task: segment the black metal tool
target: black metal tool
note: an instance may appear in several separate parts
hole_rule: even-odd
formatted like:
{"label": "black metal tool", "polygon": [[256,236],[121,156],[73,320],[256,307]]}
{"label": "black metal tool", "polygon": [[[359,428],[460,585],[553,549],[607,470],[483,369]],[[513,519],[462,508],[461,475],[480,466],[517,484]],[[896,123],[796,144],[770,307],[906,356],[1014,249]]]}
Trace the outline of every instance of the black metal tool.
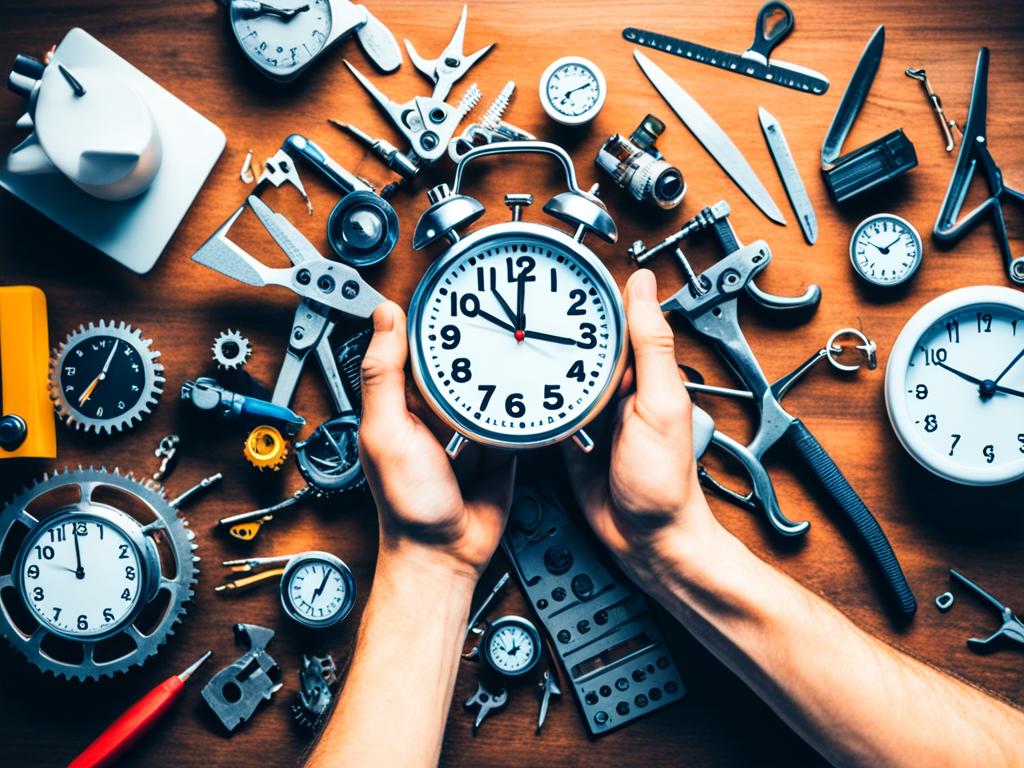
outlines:
{"label": "black metal tool", "polygon": [[881,61],[885,39],[885,26],[879,26],[870,39],[856,67],[824,140],[821,152],[821,163],[826,185],[837,203],[841,203],[872,188],[885,183],[917,166],[917,157],[913,145],[900,128],[840,157],[842,146],[866,99]]}
{"label": "black metal tool", "polygon": [[986,638],[969,638],[966,644],[973,650],[982,654],[996,649],[997,642],[1007,641],[1024,646],[1024,623],[1006,606],[981,587],[955,570],[950,568],[950,575],[954,580],[967,587],[999,613],[1003,623],[999,629]]}
{"label": "black metal tool", "polygon": [[[624,29],[622,35],[628,41],[702,63],[800,91],[821,95],[828,90],[830,83],[825,75],[805,67],[769,58],[772,51],[794,28],[794,14],[786,4],[777,0],[771,0],[762,6],[757,16],[754,40],[748,50],[740,54],[723,51],[654,32],[632,28]],[[780,15],[780,19],[772,22],[773,18]]]}
{"label": "black metal tool", "polygon": [[748,448],[759,459],[781,440],[794,448],[825,489],[856,532],[857,538],[867,547],[902,615],[909,616],[916,610],[916,601],[884,532],[829,455],[801,421],[783,409],[779,401],[780,393],[768,381],[740,327],[738,317],[738,300],[744,293],[765,309],[811,309],[820,302],[820,289],[812,285],[801,298],[777,297],[757,288],[752,279],[770,263],[771,253],[767,243],[759,240],[745,247],[740,243],[728,219],[728,206],[721,214],[723,202],[697,215],[703,223],[695,229],[712,227],[726,255],[713,266],[699,275],[694,272],[680,249],[676,253],[689,282],[661,305],[664,311],[674,310],[687,319],[698,333],[710,339],[751,394],[760,414],[758,429]]}
{"label": "black metal tool", "polygon": [[589,734],[597,736],[682,698],[685,692],[679,674],[644,596],[624,578],[598,557],[553,490],[517,487],[507,529],[502,542],[529,601],[551,639],[551,645],[574,690]]}
{"label": "black metal tool", "polygon": [[[1024,192],[1006,186],[1000,169],[996,164],[988,148],[987,135],[987,90],[989,59],[988,47],[980,47],[969,111],[955,168],[933,230],[933,235],[938,242],[949,243],[956,242],[991,212],[996,228],[996,235],[1008,275],[1015,284],[1024,285],[1024,256],[1014,257],[1011,251],[1002,205],[1003,201],[1024,203]],[[987,180],[990,197],[957,222],[978,165]]]}

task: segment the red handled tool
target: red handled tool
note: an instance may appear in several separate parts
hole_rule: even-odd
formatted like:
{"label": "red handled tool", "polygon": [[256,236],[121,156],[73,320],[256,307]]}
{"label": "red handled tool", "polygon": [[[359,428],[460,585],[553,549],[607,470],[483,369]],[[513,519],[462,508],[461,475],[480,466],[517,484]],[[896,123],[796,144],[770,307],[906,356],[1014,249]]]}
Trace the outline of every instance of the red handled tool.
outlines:
{"label": "red handled tool", "polygon": [[153,689],[133,705],[96,738],[90,745],[69,764],[68,768],[96,768],[110,764],[133,744],[136,740],[165,715],[184,690],[184,684],[195,671],[213,654],[208,650],[203,656],[180,674],[172,676]]}

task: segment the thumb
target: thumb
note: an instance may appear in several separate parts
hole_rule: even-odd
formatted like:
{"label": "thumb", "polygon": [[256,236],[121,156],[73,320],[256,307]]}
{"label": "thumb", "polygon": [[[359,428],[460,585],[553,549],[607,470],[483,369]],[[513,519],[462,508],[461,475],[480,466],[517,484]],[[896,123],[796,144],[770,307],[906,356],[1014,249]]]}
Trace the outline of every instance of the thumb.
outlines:
{"label": "thumb", "polygon": [[362,418],[364,426],[385,432],[398,425],[408,417],[405,393],[405,380],[404,367],[408,352],[408,343],[405,328],[405,317],[400,307],[393,302],[385,301],[376,308],[373,314],[374,333],[362,362],[361,373]]}
{"label": "thumb", "polygon": [[627,321],[635,363],[636,391],[637,406],[645,413],[667,421],[678,418],[681,405],[688,403],[689,399],[681,380],[675,359],[674,336],[657,299],[657,285],[654,273],[643,268],[632,275],[626,286],[626,299]]}

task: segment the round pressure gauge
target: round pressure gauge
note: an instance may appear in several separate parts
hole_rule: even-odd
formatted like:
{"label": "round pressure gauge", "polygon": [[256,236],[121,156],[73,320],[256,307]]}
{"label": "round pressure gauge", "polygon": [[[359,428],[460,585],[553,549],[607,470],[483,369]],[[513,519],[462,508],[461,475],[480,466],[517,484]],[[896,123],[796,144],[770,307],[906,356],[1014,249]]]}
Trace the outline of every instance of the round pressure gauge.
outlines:
{"label": "round pressure gauge", "polygon": [[490,670],[505,678],[518,678],[529,674],[537,665],[541,656],[541,641],[539,633],[534,624],[524,618],[516,616],[506,616],[493,621],[485,631],[480,644],[480,659]]}
{"label": "round pressure gauge", "polygon": [[559,59],[550,65],[542,75],[539,89],[540,101],[547,115],[560,124],[574,126],[589,122],[599,113],[605,101],[607,90],[606,81],[600,69],[588,59],[571,56]]}
{"label": "round pressure gauge", "polygon": [[311,551],[295,557],[289,561],[281,578],[280,591],[282,606],[288,616],[304,626],[315,628],[324,628],[336,625],[347,617],[354,606],[356,598],[356,587],[354,577],[348,566],[336,556],[320,551]]}
{"label": "round pressure gauge", "polygon": [[911,318],[898,337],[887,364],[885,387],[886,405],[894,431],[905,449],[924,467],[946,480],[967,485],[986,486],[1008,483],[1024,478],[1024,293],[999,286],[978,286],[956,289],[927,303]]}
{"label": "round pressure gauge", "polygon": [[852,235],[849,249],[851,262],[856,273],[867,282],[877,286],[887,287],[902,284],[916,272],[921,263],[923,251],[920,235],[910,222],[894,214],[882,213],[867,218],[859,224]]}

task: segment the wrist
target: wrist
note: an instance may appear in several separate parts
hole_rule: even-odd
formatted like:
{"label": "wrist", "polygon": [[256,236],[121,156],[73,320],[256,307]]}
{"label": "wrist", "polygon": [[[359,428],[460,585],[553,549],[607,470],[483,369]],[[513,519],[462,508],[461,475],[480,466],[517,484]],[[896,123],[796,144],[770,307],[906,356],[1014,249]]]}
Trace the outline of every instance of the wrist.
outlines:
{"label": "wrist", "polygon": [[379,550],[374,585],[379,581],[390,588],[398,586],[420,588],[427,594],[438,591],[457,597],[465,596],[467,602],[471,599],[480,575],[475,567],[436,547],[418,542],[405,540],[393,541],[382,539]]}

